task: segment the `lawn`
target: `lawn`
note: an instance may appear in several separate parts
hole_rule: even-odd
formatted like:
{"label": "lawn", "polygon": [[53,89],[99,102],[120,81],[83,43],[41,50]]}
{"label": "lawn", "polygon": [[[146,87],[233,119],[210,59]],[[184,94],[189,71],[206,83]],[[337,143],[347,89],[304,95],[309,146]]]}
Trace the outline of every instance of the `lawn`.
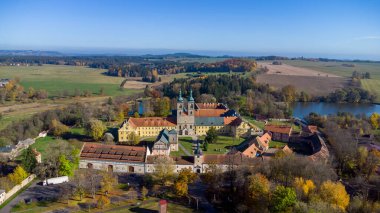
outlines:
{"label": "lawn", "polygon": [[364,79],[362,80],[361,81],[361,85],[363,89],[367,90],[371,93],[375,94],[377,97],[375,101],[376,103],[380,103],[380,80],[376,79]]}
{"label": "lawn", "polygon": [[281,148],[285,146],[286,145],[288,144],[285,142],[275,141],[271,140],[273,141],[270,141],[269,148]]}
{"label": "lawn", "polygon": [[[141,213],[148,212],[158,212],[158,203],[159,199],[154,198],[150,198],[150,199],[146,201],[140,205],[135,207],[127,207],[119,210],[109,211],[107,212],[113,213],[132,212],[143,212]],[[182,212],[180,213],[194,212],[194,210],[188,207],[168,201],[168,209],[167,209],[169,213],[173,213]]]}
{"label": "lawn", "polygon": [[42,66],[0,66],[0,76],[3,78],[12,78],[10,79],[18,78],[20,79],[20,83],[26,90],[30,87],[37,89],[45,89],[51,97],[59,94],[60,92],[67,91],[72,95],[76,89],[80,91],[88,90],[95,94],[99,94],[100,89],[103,88],[105,95],[113,96],[120,95],[129,95],[142,91],[131,89],[120,90],[119,86],[123,79],[123,78],[114,77],[103,75],[104,69],[96,69],[79,66],[51,65],[44,65]]}

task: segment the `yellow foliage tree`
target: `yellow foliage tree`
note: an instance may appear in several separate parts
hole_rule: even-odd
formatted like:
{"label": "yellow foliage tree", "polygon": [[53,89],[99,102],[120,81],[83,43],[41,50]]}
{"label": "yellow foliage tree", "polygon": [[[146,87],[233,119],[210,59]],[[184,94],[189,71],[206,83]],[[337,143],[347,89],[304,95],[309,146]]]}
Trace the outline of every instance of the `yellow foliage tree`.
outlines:
{"label": "yellow foliage tree", "polygon": [[14,169],[13,173],[9,174],[8,177],[11,181],[12,182],[15,184],[20,184],[24,179],[28,177],[28,173],[20,166],[17,166],[15,170]]}
{"label": "yellow foliage tree", "polygon": [[345,210],[349,203],[350,199],[350,198],[345,189],[344,185],[338,182],[335,183],[329,180],[322,183],[321,188],[320,186],[319,196],[324,202],[329,203],[335,208],[338,208],[342,210]]}
{"label": "yellow foliage tree", "polygon": [[187,168],[183,168],[185,169],[181,169],[181,171],[180,171],[177,179],[185,182],[186,183],[190,183],[194,182],[197,176],[192,170],[193,169]]}
{"label": "yellow foliage tree", "polygon": [[269,198],[270,184],[269,180],[263,175],[258,173],[259,174],[252,175],[247,178],[246,183],[247,202],[251,205],[260,208],[260,205],[266,203],[266,202]]}
{"label": "yellow foliage tree", "polygon": [[174,190],[176,195],[181,197],[187,195],[188,193],[188,184],[183,180],[177,180],[174,185]]}
{"label": "yellow foliage tree", "polygon": [[107,196],[101,195],[97,201],[97,207],[102,209],[106,206],[110,204],[110,200]]}
{"label": "yellow foliage tree", "polygon": [[308,197],[310,194],[316,187],[312,180],[305,180],[301,177],[296,177],[293,184],[295,188],[298,193],[302,193],[301,196]]}
{"label": "yellow foliage tree", "polygon": [[370,122],[372,126],[374,129],[378,129],[379,128],[380,118],[380,114],[379,114],[375,112],[376,113],[373,113],[370,117]]}

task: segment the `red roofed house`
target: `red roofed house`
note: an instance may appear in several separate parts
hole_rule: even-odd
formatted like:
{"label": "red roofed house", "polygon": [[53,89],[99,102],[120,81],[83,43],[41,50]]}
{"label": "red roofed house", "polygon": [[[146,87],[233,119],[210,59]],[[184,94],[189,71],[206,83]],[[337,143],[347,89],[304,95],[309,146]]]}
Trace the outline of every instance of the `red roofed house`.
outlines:
{"label": "red roofed house", "polygon": [[257,157],[258,154],[262,154],[269,149],[269,144],[271,140],[271,135],[268,133],[263,134],[265,135],[259,136],[258,136],[252,140],[253,141],[248,142],[248,147],[241,153],[244,155],[251,158]]}
{"label": "red roofed house", "polygon": [[272,140],[285,142],[289,142],[289,139],[292,131],[292,127],[291,126],[283,125],[277,125],[269,124],[264,127],[264,133],[268,133],[271,134]]}

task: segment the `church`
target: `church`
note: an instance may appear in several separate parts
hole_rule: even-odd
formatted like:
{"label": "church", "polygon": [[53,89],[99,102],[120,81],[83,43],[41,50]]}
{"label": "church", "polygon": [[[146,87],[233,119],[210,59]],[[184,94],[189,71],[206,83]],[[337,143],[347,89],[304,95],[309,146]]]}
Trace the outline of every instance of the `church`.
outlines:
{"label": "church", "polygon": [[228,108],[225,104],[219,103],[195,103],[191,89],[190,94],[186,101],[182,96],[181,90],[178,97],[176,110],[174,110],[171,116],[165,117],[153,117],[137,118],[131,117],[123,122],[118,131],[118,136],[119,142],[123,142],[132,141],[133,135],[137,135],[140,137],[156,137],[163,129],[167,129],[168,131],[175,130],[179,136],[199,136],[206,135],[207,131],[212,127],[216,129],[220,135],[225,135],[239,137],[250,136],[253,127],[248,123],[244,122],[234,110]]}

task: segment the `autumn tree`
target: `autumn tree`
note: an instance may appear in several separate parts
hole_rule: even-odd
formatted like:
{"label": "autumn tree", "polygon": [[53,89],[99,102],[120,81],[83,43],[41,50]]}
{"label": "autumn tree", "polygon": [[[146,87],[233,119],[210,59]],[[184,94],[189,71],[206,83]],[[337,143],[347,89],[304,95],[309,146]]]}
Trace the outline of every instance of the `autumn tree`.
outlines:
{"label": "autumn tree", "polygon": [[135,145],[139,144],[140,140],[140,138],[135,132],[131,132],[129,136],[130,139],[129,142],[131,145]]}
{"label": "autumn tree", "polygon": [[188,168],[185,168],[181,169],[179,173],[177,178],[178,180],[182,180],[187,183],[192,183],[196,180],[197,176],[196,173],[193,172],[192,169]]}
{"label": "autumn tree", "polygon": [[85,129],[87,134],[88,135],[94,139],[97,140],[101,139],[106,129],[106,128],[103,123],[103,122],[99,120],[93,119],[87,124]]}
{"label": "autumn tree", "polygon": [[376,113],[373,113],[370,117],[370,122],[373,128],[373,129],[377,129],[379,128],[380,120],[380,114],[379,114],[375,112]]}
{"label": "autumn tree", "polygon": [[295,205],[297,201],[297,198],[295,190],[293,188],[281,186],[277,186],[271,197],[271,212],[290,212],[291,208],[291,207]]}
{"label": "autumn tree", "polygon": [[144,185],[141,190],[141,196],[142,200],[145,200],[149,191],[148,190]]}
{"label": "autumn tree", "polygon": [[174,186],[174,190],[176,195],[180,197],[182,197],[188,194],[188,184],[183,180],[179,179],[175,181]]}
{"label": "autumn tree", "polygon": [[173,159],[168,156],[160,156],[156,158],[154,162],[154,167],[153,178],[157,181],[162,185],[168,184],[172,179],[174,175],[174,168],[175,170]]}
{"label": "autumn tree", "polygon": [[306,198],[314,191],[316,187],[313,181],[311,180],[305,180],[301,177],[296,177],[294,181],[293,185],[295,188],[299,198]]}
{"label": "autumn tree", "polygon": [[246,201],[248,206],[252,206],[256,208],[261,210],[266,209],[266,203],[267,203],[269,199],[270,189],[270,184],[269,180],[263,175],[258,173],[247,177],[246,184],[245,182],[246,197]]}
{"label": "autumn tree", "polygon": [[74,173],[74,171],[72,163],[67,159],[65,155],[60,155],[59,160],[59,175],[64,176],[72,176]]}
{"label": "autumn tree", "polygon": [[329,180],[324,182],[323,182],[320,188],[319,193],[319,198],[323,201],[330,204],[334,207],[338,208],[344,211],[349,204],[350,198],[345,189],[344,185],[338,182],[335,183]]}
{"label": "autumn tree", "polygon": [[10,181],[16,185],[21,183],[24,179],[28,177],[28,173],[20,166],[17,166],[13,172],[14,173],[9,174],[8,177]]}
{"label": "autumn tree", "polygon": [[118,183],[117,178],[112,172],[106,172],[104,171],[100,173],[101,175],[101,179],[100,183],[101,187],[101,191],[106,195],[108,195],[115,187],[117,183]]}
{"label": "autumn tree", "polygon": [[111,203],[109,198],[107,196],[103,195],[101,195],[97,201],[97,207],[101,209],[102,209],[107,206]]}
{"label": "autumn tree", "polygon": [[69,131],[69,127],[63,124],[58,120],[57,119],[53,119],[51,122],[50,129],[51,127],[51,131],[55,137],[59,137],[63,135],[63,134],[68,132]]}

